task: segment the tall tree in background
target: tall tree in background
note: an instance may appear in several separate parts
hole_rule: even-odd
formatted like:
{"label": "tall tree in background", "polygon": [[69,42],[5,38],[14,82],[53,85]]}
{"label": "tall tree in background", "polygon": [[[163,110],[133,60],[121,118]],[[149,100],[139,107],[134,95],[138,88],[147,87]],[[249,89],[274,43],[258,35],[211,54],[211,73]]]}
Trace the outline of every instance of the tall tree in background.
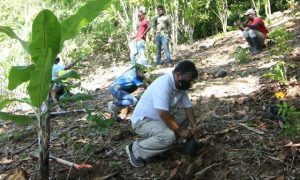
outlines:
{"label": "tall tree in background", "polygon": [[251,0],[252,2],[252,4],[253,6],[256,11],[257,16],[259,16],[260,8],[261,3],[260,0],[254,1],[256,0]]}
{"label": "tall tree in background", "polygon": [[223,33],[226,33],[227,31],[228,12],[228,1],[226,0],[210,0],[212,1],[208,1],[207,5],[207,9],[210,9],[217,17],[221,23],[222,27]]}
{"label": "tall tree in background", "polygon": [[[156,6],[160,4],[165,6],[167,14],[171,17],[172,25],[172,50],[178,44],[184,43],[188,41],[193,43],[193,40],[207,37],[222,32],[226,32],[227,26],[231,24],[238,19],[243,19],[242,13],[252,7],[256,7],[258,14],[259,10],[262,16],[270,16],[271,12],[284,10],[289,7],[288,1],[291,5],[295,0],[249,0],[245,1],[241,0],[115,0],[113,4],[106,10],[104,15],[98,18],[92,23],[88,27],[84,28],[84,32],[78,37],[67,42],[69,45],[62,54],[65,60],[81,58],[82,54],[90,55],[94,52],[104,52],[110,56],[112,60],[117,61],[127,53],[129,49],[127,44],[130,36],[136,28],[138,21],[136,15],[137,11],[142,7],[146,10],[147,16],[152,22],[156,14]],[[0,5],[3,9],[0,14],[2,24],[8,24],[19,34],[21,38],[26,39],[31,26],[32,18],[44,7],[54,10],[59,20],[64,18],[72,14],[74,10],[82,6],[87,1],[83,0],[46,0],[42,1],[38,0],[21,0],[17,1],[1,0]],[[0,53],[2,57],[0,60],[0,65],[5,68],[0,69],[0,93],[7,95],[5,88],[7,84],[5,78],[8,74],[8,63],[18,61],[21,65],[29,61],[29,57],[19,58],[20,56],[24,57],[24,53],[20,50],[20,45],[12,41],[7,41],[0,34]],[[149,33],[148,39],[152,39],[152,33]],[[155,48],[153,43],[147,43]],[[25,24],[25,26],[19,26],[19,24]],[[260,10],[260,6],[265,8]],[[76,48],[79,44],[81,48]],[[82,41],[86,45],[84,47]]]}
{"label": "tall tree in background", "polygon": [[264,0],[265,13],[267,17],[270,17],[271,13],[272,13],[271,8],[271,4],[270,0]]}

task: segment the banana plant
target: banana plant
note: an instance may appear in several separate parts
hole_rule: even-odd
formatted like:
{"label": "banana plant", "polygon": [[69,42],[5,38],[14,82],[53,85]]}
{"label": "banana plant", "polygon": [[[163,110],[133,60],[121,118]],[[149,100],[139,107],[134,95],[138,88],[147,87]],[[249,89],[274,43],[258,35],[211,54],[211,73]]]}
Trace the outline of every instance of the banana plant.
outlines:
{"label": "banana plant", "polygon": [[[13,39],[17,39],[22,45],[25,51],[31,55],[32,64],[25,66],[13,66],[10,71],[8,79],[9,80],[8,89],[13,90],[23,83],[28,81],[27,91],[29,95],[29,98],[20,100],[16,99],[7,99],[1,102],[0,103],[0,110],[10,103],[15,101],[30,104],[35,111],[36,118],[29,117],[24,115],[18,115],[0,111],[0,119],[5,120],[9,120],[21,125],[35,124],[38,132],[39,152],[40,163],[39,164],[39,171],[40,179],[48,179],[49,175],[49,150],[50,128],[50,113],[49,92],[52,87],[51,78],[51,73],[55,58],[62,50],[65,41],[74,38],[79,33],[81,29],[96,18],[111,2],[111,0],[93,0],[88,2],[83,6],[73,15],[60,22],[58,20],[52,11],[45,9],[38,13],[33,22],[31,36],[29,41],[22,40],[13,30],[13,29],[7,26],[0,26],[0,32],[5,34]],[[74,77],[78,77],[74,73],[70,73],[63,78]],[[47,108],[42,108],[44,106]]]}
{"label": "banana plant", "polygon": [[288,64],[283,61],[281,61],[277,63],[275,67],[271,69],[273,71],[263,74],[262,77],[266,77],[280,82],[286,86],[290,85],[289,84],[288,78],[287,75],[287,71],[288,67],[294,67],[294,65],[292,64]]}

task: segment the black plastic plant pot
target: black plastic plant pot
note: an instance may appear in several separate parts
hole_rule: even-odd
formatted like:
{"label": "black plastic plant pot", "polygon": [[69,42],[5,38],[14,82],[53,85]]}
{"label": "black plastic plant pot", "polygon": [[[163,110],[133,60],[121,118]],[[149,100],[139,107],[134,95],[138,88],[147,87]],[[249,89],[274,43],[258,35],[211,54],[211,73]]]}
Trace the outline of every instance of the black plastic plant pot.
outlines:
{"label": "black plastic plant pot", "polygon": [[193,138],[189,138],[191,139],[187,139],[185,145],[185,150],[186,154],[191,155],[195,155],[197,151],[198,147],[198,145],[195,139]]}
{"label": "black plastic plant pot", "polygon": [[274,106],[271,106],[269,110],[270,114],[270,119],[273,120],[284,121],[285,119],[285,117],[283,115],[279,114],[279,108],[277,106],[273,105]]}
{"label": "black plastic plant pot", "polygon": [[121,122],[122,120],[118,115],[114,114],[113,114],[111,118],[115,121],[117,122]]}
{"label": "black plastic plant pot", "polygon": [[222,78],[226,76],[227,76],[227,72],[224,70],[220,70],[222,71],[218,72],[217,76],[218,78]]}

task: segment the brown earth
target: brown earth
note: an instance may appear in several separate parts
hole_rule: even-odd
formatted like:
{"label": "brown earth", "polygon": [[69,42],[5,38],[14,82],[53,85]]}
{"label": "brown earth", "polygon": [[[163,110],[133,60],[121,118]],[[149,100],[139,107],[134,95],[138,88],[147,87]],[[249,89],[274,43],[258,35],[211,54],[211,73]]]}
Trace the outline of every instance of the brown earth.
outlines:
{"label": "brown earth", "polygon": [[[182,139],[168,151],[161,156],[146,160],[146,166],[142,168],[133,168],[130,164],[124,149],[126,145],[139,137],[133,133],[128,119],[130,115],[124,120],[115,123],[111,128],[105,130],[93,129],[93,122],[87,120],[87,113],[71,113],[52,118],[51,153],[55,156],[77,163],[85,163],[93,165],[93,169],[83,170],[76,170],[65,167],[55,162],[50,163],[50,179],[277,179],[300,179],[300,157],[299,146],[283,147],[291,141],[291,137],[280,137],[281,129],[279,123],[270,119],[269,107],[283,101],[300,109],[299,92],[300,66],[300,14],[298,10],[281,13],[275,13],[272,28],[284,26],[295,36],[289,43],[294,49],[290,54],[274,57],[269,53],[272,46],[268,46],[263,53],[251,57],[251,61],[246,64],[238,64],[234,58],[233,53],[238,46],[247,47],[239,31],[228,32],[225,37],[215,37],[180,46],[173,56],[175,63],[182,59],[189,59],[195,62],[201,75],[190,91],[190,96],[193,102],[198,126],[203,135],[198,138],[199,148],[195,156],[185,155],[183,141]],[[21,176],[25,174],[33,179],[37,178],[37,161],[30,157],[28,153],[37,149],[35,127],[20,127],[10,123],[0,121],[0,179],[6,179],[10,175],[14,173]],[[120,74],[129,66],[128,62],[116,63],[115,59],[108,59],[101,55],[97,55],[87,62],[82,63],[82,89],[94,96],[94,100],[81,103],[65,105],[66,109],[76,109],[89,108],[94,109],[94,113],[100,113],[109,118],[106,106],[108,101],[113,99],[108,92],[107,87],[115,76]],[[265,73],[280,60],[295,64],[295,68],[290,68],[288,72],[290,79],[288,87],[261,77]],[[285,99],[277,100],[274,95],[278,90],[286,93]],[[173,70],[170,68],[162,68],[152,72],[158,74]],[[220,78],[216,75],[222,70],[227,71],[227,76]],[[140,89],[135,95],[139,96],[144,89]],[[297,144],[300,140],[296,138],[292,143]]]}

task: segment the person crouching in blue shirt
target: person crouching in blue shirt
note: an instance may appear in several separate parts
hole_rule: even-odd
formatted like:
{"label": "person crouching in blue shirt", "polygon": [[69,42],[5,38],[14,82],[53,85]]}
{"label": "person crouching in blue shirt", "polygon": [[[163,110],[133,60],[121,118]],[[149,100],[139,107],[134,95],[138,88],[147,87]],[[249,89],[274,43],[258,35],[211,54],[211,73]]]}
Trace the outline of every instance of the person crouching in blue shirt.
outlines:
{"label": "person crouching in blue shirt", "polygon": [[111,114],[115,115],[119,113],[120,109],[123,107],[134,106],[136,105],[138,101],[131,93],[135,92],[138,88],[140,86],[144,85],[143,81],[144,79],[143,73],[144,75],[146,68],[147,67],[140,64],[136,64],[126,71],[120,76],[115,79],[112,83],[109,88],[109,90],[112,95],[117,100],[108,102],[108,110]]}

